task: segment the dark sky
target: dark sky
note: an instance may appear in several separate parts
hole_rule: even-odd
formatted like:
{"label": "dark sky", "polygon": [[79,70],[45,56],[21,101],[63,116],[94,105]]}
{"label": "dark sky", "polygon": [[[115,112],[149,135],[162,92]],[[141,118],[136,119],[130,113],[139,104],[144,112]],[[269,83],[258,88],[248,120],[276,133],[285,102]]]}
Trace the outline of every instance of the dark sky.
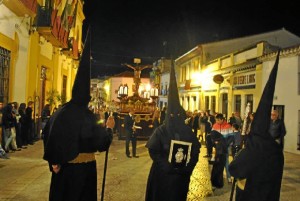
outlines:
{"label": "dark sky", "polygon": [[299,24],[300,14],[296,1],[283,1],[277,4],[272,0],[248,1],[223,1],[209,0],[205,1],[193,0],[188,1],[146,0],[125,0],[119,1],[89,0],[85,0],[84,11],[86,18],[84,25],[84,31],[89,23],[92,27],[92,77],[116,74],[130,69],[120,64],[123,63],[128,63],[133,65],[133,58],[141,58],[142,62],[141,65],[151,64],[156,60],[162,57],[171,57],[175,59],[193,48],[199,44],[262,33],[284,28],[300,37],[300,28]]}

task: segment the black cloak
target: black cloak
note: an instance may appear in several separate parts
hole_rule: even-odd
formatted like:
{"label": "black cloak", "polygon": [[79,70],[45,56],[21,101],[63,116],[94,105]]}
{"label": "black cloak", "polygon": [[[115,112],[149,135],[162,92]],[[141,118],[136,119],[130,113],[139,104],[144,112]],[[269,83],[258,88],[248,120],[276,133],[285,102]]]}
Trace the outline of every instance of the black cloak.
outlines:
{"label": "black cloak", "polygon": [[[87,200],[92,201],[97,201],[97,179],[96,162],[92,154],[97,151],[104,151],[109,149],[112,138],[101,125],[97,124],[96,116],[88,109],[88,104],[90,100],[90,34],[88,31],[87,36],[88,40],[86,41],[79,67],[72,90],[72,99],[61,107],[53,114],[43,130],[44,142],[44,159],[48,161],[52,174],[49,198],[50,201],[83,201]],[[69,162],[77,157],[80,153],[89,155],[92,158],[87,161]],[[57,174],[53,172],[52,165],[59,165],[60,169]]]}
{"label": "black cloak", "polygon": [[[189,187],[190,177],[196,164],[197,164],[200,151],[200,144],[197,138],[192,131],[192,129],[184,123],[185,115],[185,110],[180,106],[174,67],[172,64],[170,75],[170,81],[168,99],[168,105],[165,122],[162,125],[155,129],[152,135],[146,145],[149,151],[150,156],[153,161],[150,171],[147,184],[146,196],[145,201],[184,201],[186,200]],[[175,167],[168,161],[170,150],[171,140],[177,140],[192,143],[190,159],[189,163],[185,166],[179,168]]]}
{"label": "black cloak", "polygon": [[237,189],[236,200],[247,201],[276,201],[280,200],[280,193],[284,162],[284,158],[282,149],[279,144],[277,144],[268,131],[270,123],[270,117],[275,86],[279,60],[280,51],[278,51],[277,57],[273,68],[270,74],[269,79],[266,85],[253,121],[247,142],[246,147],[239,152],[229,166],[229,170],[231,175],[239,180],[240,179],[246,179],[246,183],[243,191],[238,186]]}

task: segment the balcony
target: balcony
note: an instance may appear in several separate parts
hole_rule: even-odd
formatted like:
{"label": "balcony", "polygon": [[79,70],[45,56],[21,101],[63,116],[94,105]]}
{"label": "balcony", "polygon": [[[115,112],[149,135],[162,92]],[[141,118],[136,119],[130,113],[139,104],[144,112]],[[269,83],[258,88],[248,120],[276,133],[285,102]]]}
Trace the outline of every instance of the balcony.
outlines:
{"label": "balcony", "polygon": [[18,16],[21,17],[28,15],[29,16],[33,18],[36,16],[37,8],[37,0],[3,0],[3,4]]}
{"label": "balcony", "polygon": [[73,60],[78,60],[79,58],[78,42],[78,41],[72,38],[69,39],[68,48],[63,48],[61,51],[63,54],[70,58],[75,59]]}
{"label": "balcony", "polygon": [[57,16],[57,10],[53,10],[52,8],[42,7],[43,6],[38,6],[37,13],[37,17],[36,22],[37,30],[41,36],[42,36],[49,42],[54,46],[60,48],[69,48],[68,43],[69,35],[69,31],[70,29],[63,24],[63,20],[61,16]]}

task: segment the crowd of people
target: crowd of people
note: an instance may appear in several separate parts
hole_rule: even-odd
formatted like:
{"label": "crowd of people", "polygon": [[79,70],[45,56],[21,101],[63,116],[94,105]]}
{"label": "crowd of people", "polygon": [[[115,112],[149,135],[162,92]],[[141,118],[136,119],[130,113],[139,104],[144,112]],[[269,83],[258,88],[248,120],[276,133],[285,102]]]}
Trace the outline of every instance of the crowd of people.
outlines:
{"label": "crowd of people", "polygon": [[[255,115],[255,112],[249,112],[245,119],[242,119],[239,112],[233,112],[231,117],[227,120],[223,114],[209,111],[200,111],[196,110],[193,113],[187,110],[187,116],[185,123],[190,126],[194,133],[198,138],[206,147],[206,155],[203,156],[208,159],[209,164],[213,165],[211,173],[211,180],[213,188],[222,188],[224,184],[223,177],[223,171],[225,170],[227,182],[232,184],[233,178],[229,171],[229,165],[239,150],[245,148],[249,134],[250,136],[251,125]],[[279,112],[276,110],[272,110],[270,117],[271,121],[270,122],[269,132],[273,139],[283,148],[284,137],[286,132],[284,121],[279,118]]]}
{"label": "crowd of people", "polygon": [[5,159],[9,159],[9,153],[12,153],[16,151],[21,151],[22,149],[26,149],[29,145],[33,145],[38,138],[34,131],[33,110],[33,101],[29,101],[28,103],[21,103],[20,105],[16,102],[10,102],[5,105],[0,101],[0,157]]}
{"label": "crowd of people", "polygon": [[[9,154],[18,151],[25,149],[30,145],[34,145],[35,142],[41,138],[40,133],[35,129],[35,125],[33,117],[34,109],[34,102],[30,100],[27,104],[25,103],[10,102],[5,105],[0,101],[0,158],[9,159]],[[41,112],[41,125],[40,130],[42,130],[46,124],[50,117],[55,111],[55,107],[51,113],[50,104],[46,104],[43,108]]]}

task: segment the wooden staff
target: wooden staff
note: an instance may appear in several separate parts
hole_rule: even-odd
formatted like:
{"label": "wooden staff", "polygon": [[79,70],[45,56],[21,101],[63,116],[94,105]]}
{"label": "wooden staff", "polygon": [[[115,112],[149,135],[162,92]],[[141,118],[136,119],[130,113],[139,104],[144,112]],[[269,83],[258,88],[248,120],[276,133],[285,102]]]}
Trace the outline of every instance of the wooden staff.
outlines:
{"label": "wooden staff", "polygon": [[104,169],[103,176],[102,188],[101,195],[101,201],[105,200],[104,199],[104,192],[105,188],[106,174],[107,166],[108,156],[109,148],[106,152],[105,157]]}

